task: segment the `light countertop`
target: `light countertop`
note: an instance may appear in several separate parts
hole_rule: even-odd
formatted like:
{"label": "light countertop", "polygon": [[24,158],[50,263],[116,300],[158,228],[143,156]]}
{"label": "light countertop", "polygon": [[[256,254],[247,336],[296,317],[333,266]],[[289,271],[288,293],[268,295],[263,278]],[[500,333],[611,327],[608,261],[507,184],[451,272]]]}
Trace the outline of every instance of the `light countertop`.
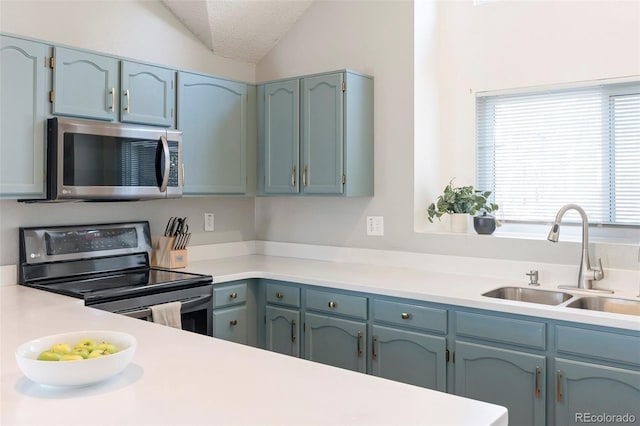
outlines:
{"label": "light countertop", "polygon": [[[506,408],[332,367],[85,307],[79,300],[13,284],[0,288],[1,316],[1,425],[190,425],[194,424],[339,425],[507,425]],[[25,378],[19,370],[14,358],[14,351],[21,343],[38,337],[65,332],[92,329],[107,329],[127,332],[136,336],[138,347],[132,363],[119,375],[96,385],[64,389],[40,386]],[[242,272],[228,270],[227,279]],[[260,259],[253,259],[254,265],[260,264]]]}
{"label": "light countertop", "polygon": [[[640,331],[640,316],[617,314],[565,307],[572,299],[557,306],[511,301],[481,296],[487,291],[504,286],[528,287],[509,279],[430,271],[410,268],[339,262],[259,255],[249,255],[191,262],[185,270],[197,273],[211,274],[215,284],[239,279],[260,278],[288,281],[304,284],[433,302],[559,320]],[[640,300],[629,292],[617,292],[612,297]],[[559,290],[555,287],[543,286],[534,288],[544,290]],[[586,293],[570,290],[561,290],[579,296]]]}

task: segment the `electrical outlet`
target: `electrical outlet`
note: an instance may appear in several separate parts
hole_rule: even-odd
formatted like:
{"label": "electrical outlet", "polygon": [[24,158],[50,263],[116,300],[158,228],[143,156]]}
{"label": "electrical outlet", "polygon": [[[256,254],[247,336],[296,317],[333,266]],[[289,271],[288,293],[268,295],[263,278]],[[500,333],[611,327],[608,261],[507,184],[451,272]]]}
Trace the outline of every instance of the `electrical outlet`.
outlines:
{"label": "electrical outlet", "polygon": [[214,231],[214,214],[212,213],[205,213],[204,216],[204,230],[208,232],[213,231]]}
{"label": "electrical outlet", "polygon": [[383,216],[367,216],[366,219],[367,236],[384,236],[384,229]]}

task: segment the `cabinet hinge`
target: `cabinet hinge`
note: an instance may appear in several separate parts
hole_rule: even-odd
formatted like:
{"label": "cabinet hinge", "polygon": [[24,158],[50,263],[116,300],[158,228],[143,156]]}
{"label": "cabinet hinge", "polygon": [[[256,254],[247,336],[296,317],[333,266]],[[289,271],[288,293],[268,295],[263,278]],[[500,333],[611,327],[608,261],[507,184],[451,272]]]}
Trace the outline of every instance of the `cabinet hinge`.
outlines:
{"label": "cabinet hinge", "polygon": [[445,352],[445,362],[449,362],[450,358],[450,353],[448,349],[446,349]]}
{"label": "cabinet hinge", "polygon": [[49,93],[49,102],[52,103],[54,102],[54,94],[53,90],[50,90]]}
{"label": "cabinet hinge", "polygon": [[49,66],[52,70],[54,68],[55,64],[55,60],[53,56],[49,58]]}
{"label": "cabinet hinge", "polygon": [[342,83],[342,88],[341,86],[342,92],[344,92],[346,91],[346,83],[344,80]]}
{"label": "cabinet hinge", "polygon": [[341,182],[343,185],[346,184],[346,175],[343,174],[341,180]]}

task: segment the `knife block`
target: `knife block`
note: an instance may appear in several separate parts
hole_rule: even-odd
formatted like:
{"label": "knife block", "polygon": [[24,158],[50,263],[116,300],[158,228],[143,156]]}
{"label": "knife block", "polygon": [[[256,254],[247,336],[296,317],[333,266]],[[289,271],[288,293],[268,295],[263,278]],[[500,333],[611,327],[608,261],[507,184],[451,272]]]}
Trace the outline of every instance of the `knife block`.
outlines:
{"label": "knife block", "polygon": [[176,268],[183,268],[187,266],[187,249],[179,250],[173,250],[172,248],[176,237],[157,237],[153,246],[151,262],[152,267],[153,266],[173,269]]}

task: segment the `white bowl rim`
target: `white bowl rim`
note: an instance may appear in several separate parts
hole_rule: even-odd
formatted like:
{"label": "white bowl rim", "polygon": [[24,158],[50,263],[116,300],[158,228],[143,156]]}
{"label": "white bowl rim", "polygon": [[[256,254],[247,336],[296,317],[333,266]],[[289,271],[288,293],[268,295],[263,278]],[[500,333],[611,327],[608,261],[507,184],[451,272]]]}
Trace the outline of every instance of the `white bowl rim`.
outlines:
{"label": "white bowl rim", "polygon": [[[42,336],[23,343],[16,348],[15,355],[27,359],[32,359],[35,361],[39,361],[35,358],[39,353],[47,349],[46,345],[38,351],[32,350],[32,345],[36,345],[40,342],[47,340],[51,340],[56,342],[73,344],[76,342],[68,342],[64,339],[76,338],[74,339],[85,338],[90,338],[93,340],[101,340],[93,337],[92,334],[97,335],[103,334],[117,336],[124,340],[128,340],[128,346],[122,349],[119,349],[116,353],[121,353],[130,349],[135,348],[137,342],[135,337],[128,333],[120,331],[99,329],[101,330],[83,330]],[[27,354],[35,354],[34,358],[32,358]]]}

